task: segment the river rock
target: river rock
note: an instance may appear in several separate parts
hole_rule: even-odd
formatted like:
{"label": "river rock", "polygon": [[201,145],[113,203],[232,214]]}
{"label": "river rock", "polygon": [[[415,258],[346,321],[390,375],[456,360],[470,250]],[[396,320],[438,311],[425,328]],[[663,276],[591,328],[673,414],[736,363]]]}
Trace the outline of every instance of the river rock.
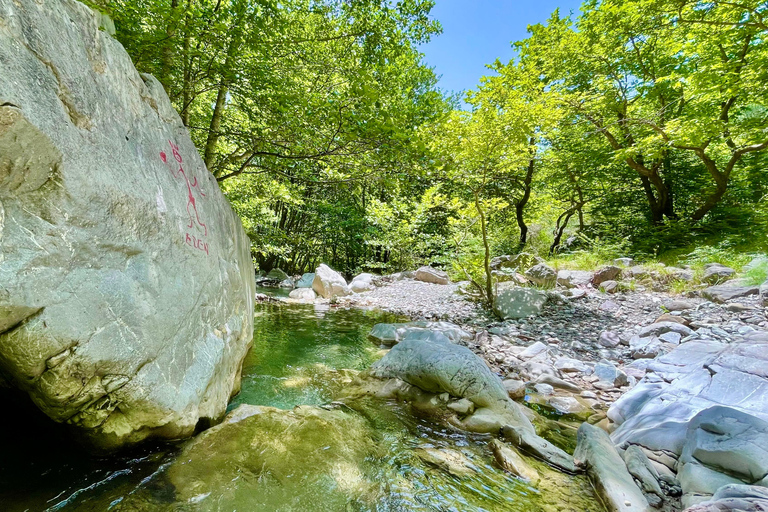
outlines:
{"label": "river rock", "polygon": [[646,512],[650,509],[648,502],[641,491],[635,484],[624,463],[607,434],[601,429],[584,422],[578,429],[576,450],[573,455],[577,462],[586,465],[588,474],[592,480],[608,508],[612,512]]}
{"label": "river rock", "polygon": [[658,337],[665,333],[672,332],[678,333],[682,336],[690,336],[694,331],[681,323],[677,322],[664,321],[662,322],[657,322],[642,328],[637,335],[643,338],[654,336]]}
{"label": "river rock", "polygon": [[522,271],[538,264],[546,264],[545,260],[532,254],[525,252],[523,252],[513,256],[506,255],[493,258],[490,262],[490,267],[492,271],[509,270]]}
{"label": "river rock", "polygon": [[327,299],[331,299],[336,297],[349,295],[352,293],[344,278],[338,273],[325,264],[321,264],[316,271],[312,286],[312,289],[320,296]]}
{"label": "river rock", "polygon": [[380,343],[389,346],[394,345],[407,338],[414,339],[423,339],[434,338],[430,333],[435,333],[445,337],[452,343],[457,343],[470,340],[473,338],[472,334],[449,322],[413,321],[414,322],[396,323],[382,323],[374,325],[369,336]]}
{"label": "river rock", "polygon": [[702,277],[702,282],[713,284],[724,281],[732,277],[737,272],[731,268],[718,263],[710,263],[705,266],[704,273]]}
{"label": "river rock", "polygon": [[761,285],[759,289],[760,297],[761,297],[761,301],[764,306],[768,306],[768,280],[766,280],[766,282]]}
{"label": "river rock", "polygon": [[414,276],[414,280],[441,285],[446,285],[450,283],[450,281],[447,273],[443,271],[435,269],[429,266],[423,266],[417,270]]}
{"label": "river rock", "polygon": [[468,477],[478,472],[477,468],[473,465],[469,459],[460,452],[452,449],[427,447],[425,448],[418,448],[414,451],[420,459],[429,464],[458,478],[463,478]]}
{"label": "river rock", "polygon": [[296,288],[311,288],[315,277],[315,273],[304,273],[299,280],[295,283]]}
{"label": "river rock", "polygon": [[357,276],[350,282],[349,286],[352,291],[356,293],[360,293],[371,290],[375,289],[374,278],[376,277],[372,274],[368,273],[362,273]]}
{"label": "river rock", "polygon": [[721,285],[717,285],[709,287],[701,291],[701,295],[705,298],[713,302],[720,303],[724,303],[730,300],[759,294],[761,289],[757,286],[740,286],[739,280],[735,280]]}
{"label": "river rock", "polygon": [[123,47],[99,27],[101,16],[72,0],[0,1],[0,255],[0,373],[56,422],[67,423],[95,449],[110,450],[152,437],[175,438],[191,435],[202,417],[207,423],[223,416],[230,396],[238,391],[242,361],[251,343],[255,281],[248,237],[205,165],[157,79],[137,72]]}
{"label": "river rock", "polygon": [[620,284],[614,280],[608,280],[600,283],[599,288],[602,292],[610,294],[614,294],[618,292],[620,288]]}
{"label": "river rock", "polygon": [[607,414],[617,426],[611,437],[619,446],[626,443],[637,444],[652,450],[663,450],[680,456],[686,440],[689,421],[700,412],[714,406],[726,406],[768,422],[768,346],[765,341],[749,341],[727,344],[711,340],[693,339],[676,347],[669,353],[661,356],[647,364],[648,373],[637,385],[613,404]]}
{"label": "river rock", "polygon": [[622,271],[621,267],[613,266],[605,266],[596,271],[593,277],[592,281],[593,285],[598,286],[602,283],[609,281],[614,281],[621,275]]}
{"label": "river rock", "polygon": [[539,477],[539,473],[531,466],[510,446],[497,439],[490,440],[489,446],[499,467],[515,476],[530,482],[535,482]]}
{"label": "river rock", "polygon": [[613,260],[613,265],[621,267],[630,267],[634,265],[634,260],[631,258],[627,257],[623,257],[621,258],[617,258]]}
{"label": "river rock", "polygon": [[526,383],[522,381],[514,379],[506,379],[502,382],[507,392],[509,397],[514,400],[518,400],[524,398],[526,394]]}
{"label": "river rock", "polygon": [[569,288],[581,287],[589,285],[592,281],[594,276],[593,272],[573,270],[559,270],[557,277],[557,284]]}
{"label": "river rock", "polygon": [[500,378],[491,372],[486,363],[466,347],[453,344],[444,339],[414,340],[406,339],[397,344],[381,359],[372,365],[369,371],[370,375],[378,379],[398,379],[427,392],[436,394],[447,393],[452,396],[470,399],[476,406],[476,411],[461,422],[461,428],[471,431],[489,433],[504,430],[504,436],[512,441],[523,450],[546,460],[551,464],[571,472],[575,471],[572,459],[569,455],[537,435],[530,421],[517,404],[510,399]]}
{"label": "river rock", "polygon": [[623,458],[629,472],[640,484],[641,489],[646,493],[653,493],[659,498],[664,498],[665,496],[659,484],[660,475],[641,448],[636,445],[631,445],[624,451]]}
{"label": "river rock", "polygon": [[291,299],[306,303],[311,303],[315,301],[316,297],[316,293],[310,288],[296,288],[290,292],[289,297]]}
{"label": "river rock", "polygon": [[598,344],[603,347],[610,348],[614,348],[618,346],[621,342],[620,338],[618,334],[612,331],[603,331],[600,335],[598,340]]}
{"label": "river rock", "polygon": [[610,383],[617,387],[620,387],[628,384],[628,379],[626,374],[620,370],[611,362],[603,359],[594,366],[594,374],[601,381]]}
{"label": "river rock", "polygon": [[556,285],[557,273],[553,268],[543,263],[540,263],[530,268],[525,272],[525,276],[536,285],[548,288],[552,288]]}
{"label": "river rock", "polygon": [[496,314],[502,319],[518,319],[540,314],[544,305],[547,301],[548,297],[546,293],[539,290],[517,286],[512,283],[502,283],[498,285],[493,307]]}
{"label": "river rock", "polygon": [[752,484],[763,480],[768,474],[768,422],[729,407],[714,406],[699,413],[693,417],[688,426],[686,440],[680,460],[681,465],[678,475],[684,494],[685,501],[689,504],[708,498],[726,483],[747,483]]}
{"label": "river rock", "polygon": [[768,511],[768,488],[761,486],[754,486],[739,484],[729,484],[719,488],[715,493],[710,500],[693,506],[686,509],[686,512],[763,512]]}

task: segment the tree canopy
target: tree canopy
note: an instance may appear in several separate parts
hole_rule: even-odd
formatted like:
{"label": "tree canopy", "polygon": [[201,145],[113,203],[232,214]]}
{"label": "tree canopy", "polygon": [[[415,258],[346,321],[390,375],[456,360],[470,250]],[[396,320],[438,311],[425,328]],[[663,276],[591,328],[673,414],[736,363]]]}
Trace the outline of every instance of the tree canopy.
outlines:
{"label": "tree canopy", "polygon": [[267,271],[276,266],[295,273],[311,269],[323,260],[345,272],[399,270],[423,263],[451,266],[490,292],[489,256],[526,247],[542,252],[559,252],[600,240],[616,243],[628,254],[656,254],[703,240],[765,246],[768,229],[768,7],[761,1],[639,0],[586,0],[578,16],[563,17],[557,10],[546,23],[529,27],[529,38],[514,44],[514,60],[492,63],[461,109],[457,98],[439,89],[436,75],[423,58],[418,46],[441,33],[440,23],[431,17],[432,0],[286,0],[115,0],[99,7],[116,19],[117,35],[141,71],[154,74],[164,86],[207,164],[245,223],[256,265]]}

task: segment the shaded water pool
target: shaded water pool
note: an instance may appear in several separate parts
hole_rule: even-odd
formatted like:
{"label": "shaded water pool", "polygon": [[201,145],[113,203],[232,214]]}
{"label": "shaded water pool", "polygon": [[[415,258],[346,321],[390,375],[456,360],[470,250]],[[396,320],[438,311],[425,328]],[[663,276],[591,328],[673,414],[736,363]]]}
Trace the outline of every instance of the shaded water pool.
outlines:
{"label": "shaded water pool", "polygon": [[[230,444],[212,444],[194,471],[195,442],[155,445],[110,461],[91,459],[67,445],[66,438],[56,429],[37,432],[30,438],[20,429],[0,432],[4,438],[21,438],[0,456],[0,511],[106,511],[129,512],[288,511],[533,511],[601,511],[586,480],[556,473],[537,461],[530,461],[543,474],[541,481],[531,486],[497,469],[487,445],[490,437],[457,432],[414,417],[400,404],[369,400],[346,401],[331,407],[323,405],[334,401],[356,370],[363,370],[384,353],[366,338],[374,323],[397,321],[397,317],[377,311],[348,310],[328,307],[262,304],[255,309],[254,346],[244,363],[242,389],[229,408],[247,404],[290,409],[299,404],[329,407],[353,425],[339,442],[356,456],[351,460],[333,461],[332,427],[294,438],[301,422],[284,429],[228,440]],[[417,454],[426,449],[442,449],[459,453],[473,469],[469,475],[455,476],[426,462]],[[332,478],[306,465],[324,449],[333,469]],[[263,456],[276,468],[272,471],[260,461]]]}

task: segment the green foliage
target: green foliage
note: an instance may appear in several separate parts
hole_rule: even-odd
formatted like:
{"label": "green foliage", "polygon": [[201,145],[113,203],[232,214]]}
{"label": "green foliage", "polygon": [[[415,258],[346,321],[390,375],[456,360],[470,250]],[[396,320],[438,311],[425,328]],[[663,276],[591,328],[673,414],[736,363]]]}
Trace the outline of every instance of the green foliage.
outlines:
{"label": "green foliage", "polygon": [[254,261],[265,270],[278,266],[295,273],[310,270],[323,261],[347,273],[361,271],[390,272],[429,263],[447,268],[456,278],[472,280],[488,302],[494,286],[488,263],[491,256],[525,250],[556,255],[557,266],[592,268],[620,256],[688,263],[697,271],[704,262],[746,263],[739,254],[768,251],[768,51],[765,3],[757,0],[697,2],[685,0],[586,0],[578,18],[566,18],[556,11],[546,24],[529,26],[530,37],[514,44],[516,55],[510,63],[495,62],[466,99],[471,110],[457,110],[457,101],[437,89],[437,80],[417,49],[441,30],[430,14],[434,1],[252,0],[95,0],[91,3],[114,18],[119,38],[141,71],[154,74],[164,86],[209,167],[241,218],[251,239]]}

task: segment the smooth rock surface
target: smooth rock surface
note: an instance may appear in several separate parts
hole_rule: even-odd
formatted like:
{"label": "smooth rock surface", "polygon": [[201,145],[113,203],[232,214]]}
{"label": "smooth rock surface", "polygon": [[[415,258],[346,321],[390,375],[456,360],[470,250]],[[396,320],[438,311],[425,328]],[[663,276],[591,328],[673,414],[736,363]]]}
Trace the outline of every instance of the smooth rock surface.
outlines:
{"label": "smooth rock surface", "polygon": [[731,268],[718,263],[711,263],[706,265],[702,279],[703,282],[713,284],[724,281],[732,277],[737,272]]}
{"label": "smooth rock surface", "polygon": [[745,341],[729,344],[711,340],[698,340],[694,339],[675,347],[672,351],[648,363],[648,374],[631,390],[614,403],[608,411],[608,417],[619,426],[612,434],[612,439],[619,445],[626,443],[638,444],[653,450],[663,450],[680,455],[684,447],[689,422],[698,413],[713,406],[726,406],[768,422],[768,344],[764,341]]}
{"label": "smooth rock surface", "polygon": [[574,457],[578,463],[586,464],[589,475],[610,511],[615,512],[648,512],[649,508],[648,502],[628,471],[624,462],[616,450],[608,435],[601,429],[587,423],[583,423],[578,430],[577,441],[577,446]]}
{"label": "smooth rock surface", "polygon": [[723,303],[735,299],[759,294],[761,289],[757,286],[740,286],[739,283],[733,283],[729,282],[724,284],[709,287],[701,291],[701,295],[705,298],[714,302]]}
{"label": "smooth rock surface", "polygon": [[316,293],[310,288],[296,288],[290,292],[289,297],[291,299],[306,303],[311,303],[315,301],[316,297]]}
{"label": "smooth rock surface", "polygon": [[73,0],[0,0],[0,293],[0,373],[29,395],[37,406],[54,421],[69,424],[97,449],[110,450],[151,437],[177,438],[192,434],[201,417],[213,422],[223,416],[230,396],[239,390],[239,371],[251,341],[255,281],[248,240],[239,220],[205,166],[158,80],[138,73],[121,45],[100,29],[101,16]]}
{"label": "smooth rock surface", "polygon": [[336,297],[349,295],[352,293],[344,278],[338,273],[325,264],[321,264],[317,269],[313,280],[312,289],[320,296],[327,299],[331,299]]}
{"label": "smooth rock surface", "polygon": [[360,293],[372,290],[376,287],[373,281],[375,277],[373,274],[367,273],[362,273],[357,276],[350,282],[349,287],[352,291],[356,293]]}
{"label": "smooth rock surface", "polygon": [[417,270],[414,276],[414,280],[441,285],[446,285],[450,283],[448,275],[446,272],[427,266],[423,266]]}

